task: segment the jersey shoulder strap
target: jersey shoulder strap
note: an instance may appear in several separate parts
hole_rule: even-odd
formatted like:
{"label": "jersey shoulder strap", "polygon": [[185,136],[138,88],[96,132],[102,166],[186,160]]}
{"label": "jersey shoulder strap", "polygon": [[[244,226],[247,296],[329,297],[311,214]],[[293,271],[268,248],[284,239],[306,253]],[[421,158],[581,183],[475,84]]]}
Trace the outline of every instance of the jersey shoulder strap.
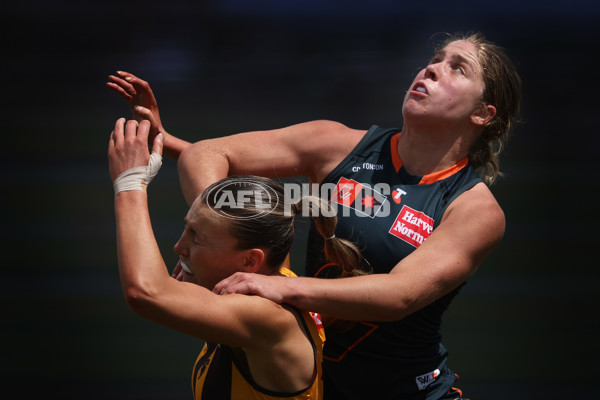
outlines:
{"label": "jersey shoulder strap", "polygon": [[375,152],[380,152],[388,150],[383,145],[390,135],[401,131],[397,128],[382,128],[376,125],[372,125],[359,142],[349,154],[326,176],[322,183],[328,182],[332,182],[335,177],[339,174],[346,164],[357,159],[366,158]]}

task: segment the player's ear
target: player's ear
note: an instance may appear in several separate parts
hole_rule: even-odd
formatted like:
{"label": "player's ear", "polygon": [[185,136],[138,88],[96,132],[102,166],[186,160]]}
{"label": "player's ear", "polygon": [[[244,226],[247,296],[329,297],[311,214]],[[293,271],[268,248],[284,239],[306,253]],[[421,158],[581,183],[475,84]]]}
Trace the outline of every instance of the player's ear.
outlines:
{"label": "player's ear", "polygon": [[265,252],[261,249],[257,248],[246,250],[243,261],[243,272],[257,273],[263,265],[266,258]]}
{"label": "player's ear", "polygon": [[470,117],[470,121],[475,125],[484,126],[488,125],[491,120],[495,117],[496,113],[496,108],[491,105],[483,105],[477,109]]}

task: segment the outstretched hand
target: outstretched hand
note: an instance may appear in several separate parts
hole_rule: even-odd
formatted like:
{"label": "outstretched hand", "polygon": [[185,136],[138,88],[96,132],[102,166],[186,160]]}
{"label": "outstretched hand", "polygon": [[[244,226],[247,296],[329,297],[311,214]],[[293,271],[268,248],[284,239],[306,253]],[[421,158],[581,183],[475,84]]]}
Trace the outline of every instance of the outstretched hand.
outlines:
{"label": "outstretched hand", "polygon": [[117,71],[115,75],[110,75],[106,86],[117,93],[127,101],[132,111],[133,118],[137,121],[148,120],[151,124],[149,139],[152,141],[159,132],[165,132],[160,118],[157,101],[148,83],[132,74],[124,71]]}
{"label": "outstretched hand", "polygon": [[290,282],[293,278],[278,276],[271,276],[253,273],[237,272],[218,283],[213,289],[213,292],[217,294],[250,294],[257,295],[261,297],[269,299],[274,302],[279,303],[284,302],[285,284]]}
{"label": "outstretched hand", "polygon": [[[150,127],[150,122],[145,120],[140,123],[133,120],[126,121],[124,117],[116,121],[115,127],[110,136],[108,153],[109,163],[109,169],[111,180],[114,182],[117,177],[124,172],[133,168],[143,166],[147,166],[150,160],[150,153],[148,149],[148,139]],[[162,156],[163,146],[163,142],[162,135],[158,135],[153,141],[152,146],[152,151]]]}

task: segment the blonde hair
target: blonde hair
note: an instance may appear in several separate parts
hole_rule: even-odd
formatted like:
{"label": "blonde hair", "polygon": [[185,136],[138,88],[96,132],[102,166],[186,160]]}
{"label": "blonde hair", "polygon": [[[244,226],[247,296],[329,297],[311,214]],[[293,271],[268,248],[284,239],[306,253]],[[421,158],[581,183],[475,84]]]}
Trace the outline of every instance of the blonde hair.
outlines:
{"label": "blonde hair", "polygon": [[486,126],[478,138],[469,149],[469,158],[474,168],[478,169],[483,180],[490,186],[496,179],[501,174],[499,166],[499,156],[507,141],[510,133],[518,121],[521,97],[521,80],[513,63],[506,53],[504,49],[490,42],[480,33],[463,35],[457,34],[449,36],[436,50],[436,54],[451,42],[464,41],[474,44],[477,49],[478,60],[482,68],[483,74],[484,89],[481,100],[483,105],[493,105],[496,109],[496,115]]}
{"label": "blonde hair", "polygon": [[314,222],[317,230],[324,239],[324,252],[327,259],[337,265],[340,270],[340,277],[346,277],[362,275],[369,273],[362,270],[360,266],[363,259],[359,249],[350,241],[335,236],[335,231],[337,223],[337,217],[333,208],[328,201],[316,196],[304,196],[293,207],[295,214],[301,213],[304,215],[310,215]]}
{"label": "blonde hair", "polygon": [[[329,202],[316,196],[306,196],[286,209],[284,187],[272,179],[256,176],[230,176],[212,184],[201,194],[200,201],[194,203],[207,205],[214,210],[218,207],[219,213],[228,217],[230,234],[237,240],[237,247],[241,249],[262,248],[266,250],[266,263],[274,272],[282,265],[291,248],[295,235],[295,216],[300,213],[310,216],[314,221],[325,242],[325,253],[328,259],[339,266],[342,271],[342,276],[353,276],[365,273],[359,268],[362,258],[361,253],[355,245],[347,240],[335,237],[335,230],[337,223],[337,217]],[[237,198],[240,191],[253,191],[256,201],[247,203],[242,207],[229,204],[219,204],[218,196],[214,195],[223,187],[227,188],[233,198]]]}

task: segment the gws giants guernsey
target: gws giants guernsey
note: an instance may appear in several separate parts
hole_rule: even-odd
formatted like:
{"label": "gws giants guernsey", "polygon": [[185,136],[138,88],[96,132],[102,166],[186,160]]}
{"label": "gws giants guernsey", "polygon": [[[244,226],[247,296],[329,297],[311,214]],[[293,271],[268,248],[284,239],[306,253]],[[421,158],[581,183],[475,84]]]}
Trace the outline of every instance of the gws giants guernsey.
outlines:
{"label": "gws giants guernsey", "polygon": [[[447,170],[424,176],[410,176],[403,167],[397,152],[398,129],[383,129],[373,125],[356,147],[323,181],[321,187],[334,187],[331,196],[332,202],[337,205],[338,221],[336,236],[345,238],[357,243],[374,273],[387,273],[401,260],[422,244],[437,226],[449,204],[462,193],[482,181],[466,158]],[[440,331],[442,315],[459,289],[457,289],[422,309],[396,322],[382,322],[363,321],[345,333],[328,328],[324,352],[323,380],[326,400],[345,399],[395,399],[437,399],[447,392],[455,381],[455,375],[446,366],[447,352],[441,343]],[[335,268],[328,266],[323,255],[323,239],[312,225],[309,237],[307,255],[306,276],[330,277],[335,275]]]}

